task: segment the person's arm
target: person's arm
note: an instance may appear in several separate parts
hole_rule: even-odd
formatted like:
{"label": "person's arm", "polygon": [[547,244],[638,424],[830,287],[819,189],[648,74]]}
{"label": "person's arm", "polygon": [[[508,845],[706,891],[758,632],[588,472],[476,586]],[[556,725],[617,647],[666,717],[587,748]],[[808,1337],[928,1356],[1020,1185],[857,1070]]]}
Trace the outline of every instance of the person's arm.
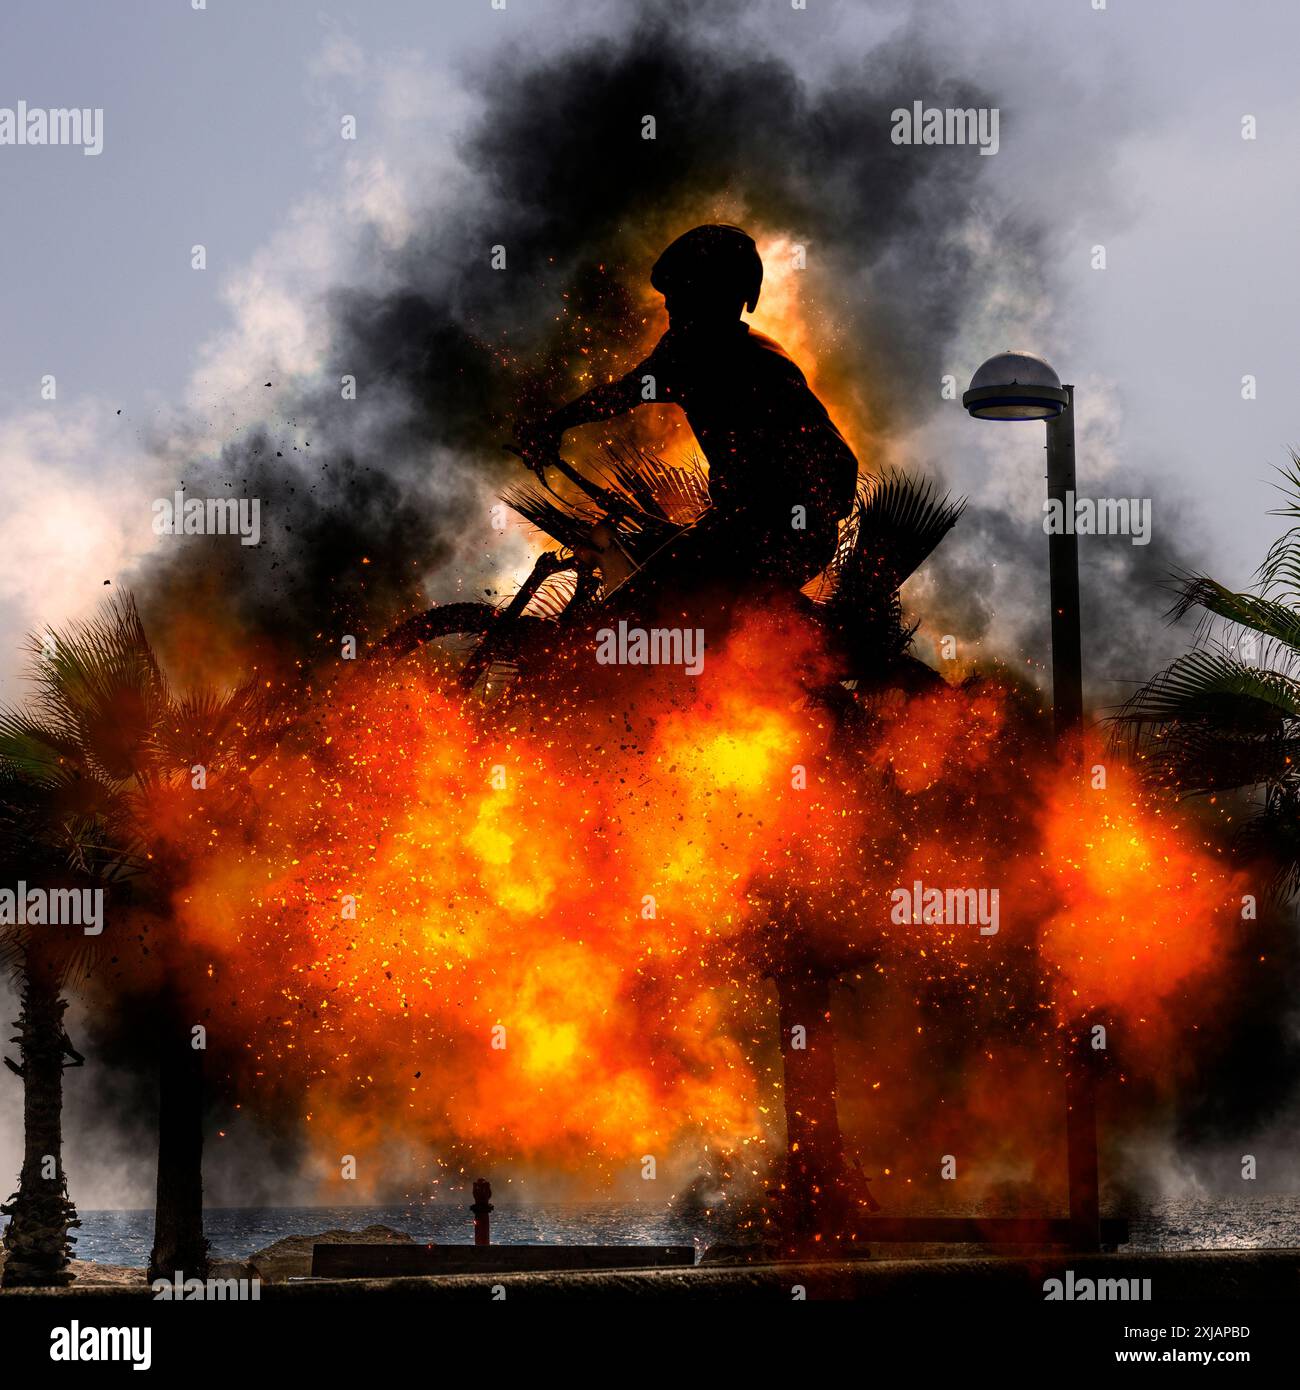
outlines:
{"label": "person's arm", "polygon": [[531,424],[520,430],[526,456],[542,461],[558,449],[564,433],[569,429],[585,423],[626,413],[643,403],[642,384],[644,375],[656,373],[662,353],[662,342],[646,359],[619,378],[596,386],[554,411],[539,422]]}
{"label": "person's arm", "polygon": [[802,373],[796,368],[782,391],[772,392],[769,398],[776,403],[776,415],[784,422],[781,452],[787,459],[803,461],[817,479],[822,502],[829,504],[836,519],[847,514],[851,508],[858,482],[858,460],[824,405],[808,385]]}
{"label": "person's arm", "polygon": [[547,418],[546,423],[558,438],[568,429],[589,422],[628,412],[642,403],[641,377],[649,368],[644,363],[619,378],[595,387],[556,410]]}

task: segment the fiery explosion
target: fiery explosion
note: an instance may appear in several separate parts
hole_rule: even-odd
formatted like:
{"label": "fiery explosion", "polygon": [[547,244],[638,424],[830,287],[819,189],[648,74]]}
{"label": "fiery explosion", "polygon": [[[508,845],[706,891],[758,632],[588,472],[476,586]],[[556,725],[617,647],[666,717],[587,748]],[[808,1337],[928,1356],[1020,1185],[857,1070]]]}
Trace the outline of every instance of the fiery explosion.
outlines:
{"label": "fiery explosion", "polygon": [[[517,1160],[608,1183],[635,1174],[647,1154],[681,1182],[720,1152],[745,1172],[765,1176],[782,1141],[775,1012],[766,975],[793,960],[868,982],[868,1027],[902,1028],[908,1001],[944,1001],[935,1026],[956,1060],[976,1046],[967,1102],[975,1116],[1006,1097],[975,1074],[985,1052],[1041,1091],[1056,1061],[1059,1025],[1083,1016],[1105,1020],[1126,1069],[1168,1069],[1189,1004],[1203,999],[1241,888],[1195,831],[1150,802],[1114,760],[1094,749],[1086,761],[1107,766],[1105,789],[1063,769],[1036,739],[1022,700],[996,682],[888,703],[859,731],[848,730],[805,696],[802,676],[818,661],[814,633],[789,613],[753,614],[697,677],[642,672],[567,708],[523,698],[499,706],[468,701],[434,666],[340,667],[272,754],[247,765],[233,801],[196,792],[163,829],[194,866],[175,900],[181,928],[207,964],[190,989],[239,1100],[269,1116],[300,1110],[325,1167],[404,1139],[452,1168],[474,1159]],[[982,937],[976,925],[894,921],[890,894],[914,883],[1000,890],[998,932]],[[842,1104],[870,1108],[876,1139],[927,1126],[904,1085],[886,1088],[841,1063]],[[1041,1152],[1046,1121],[1022,1109],[983,1145]],[[913,1058],[918,1039],[896,1033],[885,1042],[892,1059]]]}
{"label": "fiery explosion", "polygon": [[[1105,1022],[1126,1075],[1167,1076],[1183,1030],[1206,1002],[1242,890],[1202,831],[1151,802],[1110,752],[1082,748],[1082,771],[1050,750],[1034,699],[1005,682],[986,679],[912,698],[856,696],[848,719],[807,698],[811,674],[826,662],[817,631],[793,611],[752,612],[694,678],[662,671],[597,675],[587,651],[571,700],[524,688],[505,700],[466,700],[447,661],[427,655],[397,667],[321,660],[293,726],[268,753],[250,751],[203,793],[174,793],[157,806],[156,839],[185,868],[172,899],[182,935],[202,963],[185,986],[233,1101],[276,1123],[301,1115],[323,1174],[337,1173],[340,1154],[359,1154],[362,1189],[392,1185],[382,1155],[399,1141],[449,1170],[487,1160],[628,1187],[648,1154],[678,1187],[721,1158],[739,1175],[769,1176],[784,1139],[773,973],[807,968],[846,982],[858,999],[838,1012],[841,1108],[866,1157],[887,1173],[928,1172],[957,1115],[966,1116],[965,1151],[997,1173],[1012,1150],[1045,1172],[1052,1166],[1061,1029],[1082,1020]],[[834,315],[804,303],[789,235],[760,236],[769,272],[755,325],[792,348],[861,457],[877,429],[870,403],[818,360],[813,344],[836,342]],[[541,377],[554,399],[629,364],[576,309],[563,313]],[[998,892],[997,932],[891,913],[892,895],[915,884]],[[624,338],[646,351],[664,324],[650,302],[624,312]],[[689,429],[651,411],[655,447],[669,460],[692,448]],[[165,645],[232,655],[240,638],[188,630]]]}

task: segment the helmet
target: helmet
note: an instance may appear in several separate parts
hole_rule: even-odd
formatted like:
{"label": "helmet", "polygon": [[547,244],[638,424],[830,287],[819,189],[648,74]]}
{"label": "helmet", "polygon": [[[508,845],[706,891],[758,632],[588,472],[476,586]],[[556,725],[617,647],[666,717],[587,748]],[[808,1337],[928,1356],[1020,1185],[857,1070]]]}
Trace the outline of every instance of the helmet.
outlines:
{"label": "helmet", "polygon": [[742,298],[748,312],[753,312],[758,300],[763,274],[762,262],[753,239],[740,228],[727,224],[707,224],[696,227],[680,236],[665,249],[652,268],[650,279],[653,287],[664,295],[685,293],[708,297],[726,296]]}

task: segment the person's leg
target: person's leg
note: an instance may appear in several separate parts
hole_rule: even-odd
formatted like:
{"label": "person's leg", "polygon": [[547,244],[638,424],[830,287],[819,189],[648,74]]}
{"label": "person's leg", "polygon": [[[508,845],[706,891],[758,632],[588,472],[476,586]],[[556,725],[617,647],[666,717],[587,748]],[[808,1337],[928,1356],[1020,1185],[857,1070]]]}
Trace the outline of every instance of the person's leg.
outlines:
{"label": "person's leg", "polygon": [[709,512],[654,554],[639,570],[610,593],[609,600],[621,610],[657,608],[680,599],[721,588],[731,591],[752,586],[760,566],[760,555],[752,537],[713,514]]}
{"label": "person's leg", "polygon": [[648,622],[684,611],[724,616],[738,604],[760,600],[765,592],[795,592],[829,564],[837,541],[834,533],[761,529],[750,522],[709,512],[650,558],[642,568],[612,591],[608,601],[617,612]]}
{"label": "person's leg", "polygon": [[768,531],[759,540],[756,547],[761,575],[782,587],[798,589],[824,570],[833,558],[838,540],[838,527],[798,531],[788,527]]}

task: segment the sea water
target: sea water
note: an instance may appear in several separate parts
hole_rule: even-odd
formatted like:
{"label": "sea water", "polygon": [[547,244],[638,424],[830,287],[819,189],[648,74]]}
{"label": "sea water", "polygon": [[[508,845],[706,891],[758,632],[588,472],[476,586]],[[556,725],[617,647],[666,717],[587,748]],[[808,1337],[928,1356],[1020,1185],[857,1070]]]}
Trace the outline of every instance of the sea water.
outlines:
{"label": "sea water", "polygon": [[[413,1205],[210,1208],[204,1212],[205,1230],[216,1258],[241,1259],[287,1236],[317,1234],[331,1229],[358,1230],[371,1225],[386,1225],[422,1242],[471,1243],[473,1234],[468,1204],[443,1202]],[[1300,1246],[1300,1196],[1261,1193],[1255,1196],[1174,1198],[1129,1206],[1130,1239],[1125,1249],[1151,1251]],[[703,1213],[674,1213],[647,1203],[497,1204],[492,1216],[492,1241],[501,1244],[696,1244],[702,1248],[714,1240],[716,1228]],[[127,1266],[146,1266],[153,1236],[153,1211],[147,1210],[81,1211],[74,1257]]]}

